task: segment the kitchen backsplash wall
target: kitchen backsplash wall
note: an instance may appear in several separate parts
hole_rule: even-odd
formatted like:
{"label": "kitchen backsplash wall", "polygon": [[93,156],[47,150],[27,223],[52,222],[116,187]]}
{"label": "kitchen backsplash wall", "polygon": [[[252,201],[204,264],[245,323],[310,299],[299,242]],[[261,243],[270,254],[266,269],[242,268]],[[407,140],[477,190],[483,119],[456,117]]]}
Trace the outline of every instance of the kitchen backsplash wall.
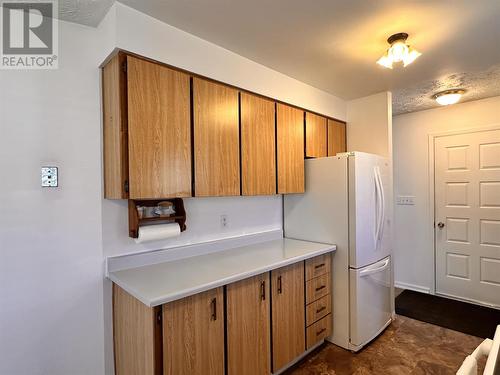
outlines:
{"label": "kitchen backsplash wall", "polygon": [[[105,256],[117,255],[168,248],[256,233],[282,229],[282,195],[273,196],[236,197],[202,198],[188,198],[184,200],[187,217],[187,230],[178,237],[165,240],[138,244],[128,236],[128,210],[127,201],[121,200],[103,200],[102,206],[103,214],[103,243]],[[223,226],[221,220],[222,215],[226,215],[227,225]]]}

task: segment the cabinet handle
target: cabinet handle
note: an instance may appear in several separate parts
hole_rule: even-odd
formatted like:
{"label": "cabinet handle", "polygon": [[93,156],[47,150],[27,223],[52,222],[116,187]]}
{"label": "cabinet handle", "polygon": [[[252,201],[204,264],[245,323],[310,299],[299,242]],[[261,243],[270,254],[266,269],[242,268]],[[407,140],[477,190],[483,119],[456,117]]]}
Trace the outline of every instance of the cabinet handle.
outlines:
{"label": "cabinet handle", "polygon": [[281,274],[278,278],[278,293],[281,294],[282,294],[282,278]]}
{"label": "cabinet handle", "polygon": [[326,308],[326,306],[323,306],[321,307],[316,310],[316,313],[319,313],[325,310]]}
{"label": "cabinet handle", "polygon": [[266,298],[266,292],[265,281],[262,281],[261,284],[261,299],[263,302]]}
{"label": "cabinet handle", "polygon": [[316,336],[318,336],[325,332],[326,330],[326,328],[324,328],[320,329],[320,330],[316,332]]}
{"label": "cabinet handle", "polygon": [[316,288],[315,291],[317,292],[327,287],[325,286],[327,285],[323,285],[321,286]]}
{"label": "cabinet handle", "polygon": [[315,266],[315,267],[313,268],[318,269],[325,266],[325,263],[321,263],[321,264]]}
{"label": "cabinet handle", "polygon": [[217,299],[215,298],[213,298],[211,302],[211,306],[212,310],[211,319],[215,321],[217,320]]}

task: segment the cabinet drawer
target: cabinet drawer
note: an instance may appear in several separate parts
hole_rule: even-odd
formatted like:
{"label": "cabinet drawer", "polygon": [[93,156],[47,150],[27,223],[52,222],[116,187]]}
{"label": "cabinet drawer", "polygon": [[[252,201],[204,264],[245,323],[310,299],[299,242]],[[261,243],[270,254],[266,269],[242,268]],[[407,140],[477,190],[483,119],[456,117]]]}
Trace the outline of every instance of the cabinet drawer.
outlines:
{"label": "cabinet drawer", "polygon": [[307,328],[306,339],[306,344],[308,350],[317,343],[327,337],[331,335],[332,331],[332,318],[331,314],[329,314],[323,318]]}
{"label": "cabinet drawer", "polygon": [[323,275],[310,280],[306,282],[306,304],[313,302],[324,296],[329,295],[331,290],[330,286],[331,282],[329,273]]}
{"label": "cabinet drawer", "polygon": [[316,277],[330,272],[331,266],[331,255],[332,254],[328,253],[306,260],[306,280],[310,280]]}
{"label": "cabinet drawer", "polygon": [[331,295],[327,295],[310,304],[306,308],[306,326],[309,326],[320,319],[327,315],[331,313]]}

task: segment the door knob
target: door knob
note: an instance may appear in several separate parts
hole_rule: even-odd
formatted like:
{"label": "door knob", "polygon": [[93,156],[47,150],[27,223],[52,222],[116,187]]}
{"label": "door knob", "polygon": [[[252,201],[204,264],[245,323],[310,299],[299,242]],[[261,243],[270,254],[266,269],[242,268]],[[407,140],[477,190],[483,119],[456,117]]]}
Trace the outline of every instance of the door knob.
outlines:
{"label": "door knob", "polygon": [[439,222],[437,225],[439,229],[440,229],[444,228],[445,224],[443,222]]}

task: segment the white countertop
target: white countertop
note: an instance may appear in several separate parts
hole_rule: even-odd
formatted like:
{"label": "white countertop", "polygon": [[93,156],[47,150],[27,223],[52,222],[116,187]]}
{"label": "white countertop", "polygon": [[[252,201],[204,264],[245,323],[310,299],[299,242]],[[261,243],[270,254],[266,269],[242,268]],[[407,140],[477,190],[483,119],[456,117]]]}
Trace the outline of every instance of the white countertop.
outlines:
{"label": "white countertop", "polygon": [[151,307],[156,306],[191,295],[247,278],[309,258],[337,250],[335,245],[288,239],[282,239],[269,241],[203,255],[111,272],[108,274],[108,278],[146,305]]}

